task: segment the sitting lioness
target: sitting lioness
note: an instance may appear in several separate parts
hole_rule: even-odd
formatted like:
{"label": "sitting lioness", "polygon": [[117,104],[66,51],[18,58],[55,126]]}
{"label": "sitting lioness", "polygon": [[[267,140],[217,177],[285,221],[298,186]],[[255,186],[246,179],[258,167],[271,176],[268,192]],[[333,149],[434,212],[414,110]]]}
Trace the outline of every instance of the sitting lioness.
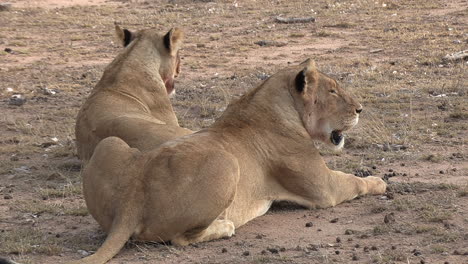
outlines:
{"label": "sitting lioness", "polygon": [[179,49],[182,42],[183,32],[176,28],[163,35],[158,34],[155,29],[150,29],[133,32],[126,29],[122,30],[117,24],[116,31],[125,48],[105,70],[102,77],[80,110],[78,114],[75,130],[77,142],[78,154],[82,160],[87,161],[91,156],[99,141],[109,136],[116,136],[122,139],[130,146],[143,151],[152,149],[169,140],[191,133],[191,131],[180,127],[168,95],[174,92],[174,78],[179,74],[180,66]]}
{"label": "sitting lioness", "polygon": [[364,178],[328,169],[314,144],[315,139],[339,148],[343,146],[344,137],[342,133],[356,125],[362,108],[360,104],[338,85],[336,81],[318,71],[312,61],[308,60],[299,66],[287,68],[275,74],[258,87],[231,104],[224,113],[210,128],[167,142],[156,149],[145,153],[133,148],[119,138],[112,137],[102,140],[83,172],[83,189],[89,212],[109,235],[100,249],[93,255],[83,259],[78,263],[104,263],[114,256],[131,236],[142,241],[170,241],[175,244],[182,245],[232,236],[236,228],[267,212],[273,201],[280,200],[292,201],[310,208],[326,208],[365,194],[383,194],[387,188],[385,182],[379,178],[371,176]]}

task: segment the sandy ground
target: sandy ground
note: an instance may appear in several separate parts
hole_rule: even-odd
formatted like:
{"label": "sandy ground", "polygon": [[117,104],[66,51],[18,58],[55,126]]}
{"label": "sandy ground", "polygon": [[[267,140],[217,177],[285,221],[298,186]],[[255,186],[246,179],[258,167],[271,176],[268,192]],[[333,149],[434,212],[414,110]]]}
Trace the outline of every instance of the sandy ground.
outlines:
{"label": "sandy ground", "polygon": [[[468,48],[468,0],[436,1],[327,1],[207,1],[203,0],[137,1],[70,0],[33,1],[13,0],[10,10],[0,12],[0,172],[0,254],[24,263],[59,263],[80,258],[96,250],[106,236],[87,212],[81,192],[80,165],[74,145],[74,123],[78,109],[100,77],[104,68],[121,49],[114,36],[113,25],[115,21],[130,29],[156,27],[162,32],[179,25],[187,32],[182,55],[182,74],[177,80],[177,96],[172,99],[181,125],[196,130],[209,126],[231,100],[260,84],[262,80],[282,67],[313,57],[322,71],[334,77],[360,99],[365,108],[360,123],[349,135],[345,150],[337,154],[321,149],[330,168],[360,175],[371,174],[389,179],[389,192],[382,196],[367,196],[328,209],[309,210],[286,203],[275,204],[269,212],[238,229],[234,237],[185,247],[132,241],[109,263],[468,263],[468,164],[467,160],[468,78],[466,61],[443,61],[442,56]],[[273,19],[280,15],[287,17],[317,17],[315,23],[279,24]],[[10,105],[12,94],[20,94],[28,99],[22,106]],[[257,41],[267,41],[270,45],[258,46]]]}

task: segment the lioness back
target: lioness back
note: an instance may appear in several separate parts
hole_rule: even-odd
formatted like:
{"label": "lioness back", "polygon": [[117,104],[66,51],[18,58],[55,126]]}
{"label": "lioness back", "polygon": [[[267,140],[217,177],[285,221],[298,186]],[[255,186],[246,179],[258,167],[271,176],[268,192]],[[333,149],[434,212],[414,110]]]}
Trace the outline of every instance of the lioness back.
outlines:
{"label": "lioness back", "polygon": [[101,79],[91,93],[79,111],[75,128],[77,142],[78,154],[84,161],[89,160],[97,144],[104,138],[111,136],[117,136],[133,147],[143,150],[152,149],[169,140],[179,136],[191,133],[191,131],[180,127],[168,95],[174,92],[174,78],[178,76],[180,69],[179,51],[183,36],[182,31],[176,28],[171,30],[166,35],[161,35],[154,29],[149,29],[133,32],[116,26],[117,33],[125,48],[106,68]]}

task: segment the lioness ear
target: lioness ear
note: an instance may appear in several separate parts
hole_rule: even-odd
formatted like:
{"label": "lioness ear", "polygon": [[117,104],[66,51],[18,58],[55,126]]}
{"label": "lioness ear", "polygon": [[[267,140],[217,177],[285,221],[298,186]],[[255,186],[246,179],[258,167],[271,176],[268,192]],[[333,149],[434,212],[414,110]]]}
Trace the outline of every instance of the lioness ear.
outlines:
{"label": "lioness ear", "polygon": [[119,25],[115,24],[116,35],[123,45],[123,47],[125,47],[130,44],[130,43],[134,38],[134,33],[126,29],[122,29]]}
{"label": "lioness ear", "polygon": [[299,65],[304,66],[303,71],[299,72],[295,79],[295,82],[296,90],[301,93],[305,92],[307,88],[307,84],[312,81],[316,79],[317,79],[318,75],[318,71],[317,71],[315,62],[309,58]]}
{"label": "lioness ear", "polygon": [[172,56],[175,56],[180,48],[182,43],[183,35],[184,35],[182,30],[178,28],[172,28],[164,37],[164,44],[165,46],[169,51]]}

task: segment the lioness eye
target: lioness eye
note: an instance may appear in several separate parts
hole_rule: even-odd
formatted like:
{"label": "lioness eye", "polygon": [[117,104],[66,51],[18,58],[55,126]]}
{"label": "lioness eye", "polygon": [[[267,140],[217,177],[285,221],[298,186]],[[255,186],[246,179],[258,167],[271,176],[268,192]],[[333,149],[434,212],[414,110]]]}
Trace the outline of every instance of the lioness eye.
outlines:
{"label": "lioness eye", "polygon": [[336,94],[336,90],[330,90],[330,93],[335,94]]}

